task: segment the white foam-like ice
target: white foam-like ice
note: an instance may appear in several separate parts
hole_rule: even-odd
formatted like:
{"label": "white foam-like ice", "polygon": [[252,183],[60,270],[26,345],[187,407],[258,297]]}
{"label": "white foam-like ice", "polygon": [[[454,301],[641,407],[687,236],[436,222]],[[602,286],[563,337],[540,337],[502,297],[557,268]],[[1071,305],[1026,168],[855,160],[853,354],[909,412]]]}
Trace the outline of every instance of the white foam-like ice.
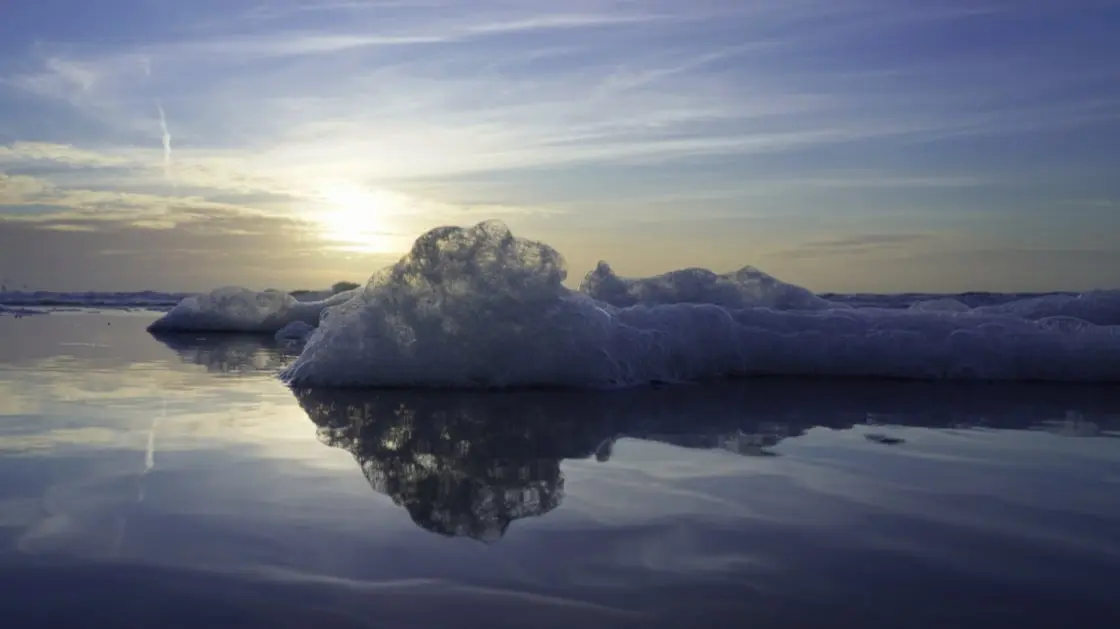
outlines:
{"label": "white foam-like ice", "polygon": [[186,297],[148,328],[154,332],[233,332],[274,333],[293,323],[299,322],[312,326],[318,323],[321,312],[326,308],[346,301],[352,296],[351,292],[337,294],[323,300],[301,301],[287,293],[274,290],[258,292],[238,287],[223,287],[208,293]]}
{"label": "white foam-like ice", "polygon": [[[504,225],[490,221],[470,228],[443,227],[421,236],[401,262],[378,273],[346,302],[327,308],[300,357],[282,375],[289,383],[307,386],[417,386],[462,387],[545,386],[610,387],[733,376],[770,375],[855,376],[931,379],[1120,381],[1120,326],[1089,323],[1090,319],[1060,314],[1026,318],[1009,305],[1000,311],[964,309],[945,303],[909,309],[832,307],[805,291],[750,269],[727,277],[691,270],[648,280],[620,280],[603,264],[584,281],[584,293],[563,287],[566,272],[561,255],[545,244],[514,237]],[[1112,304],[1108,294],[1091,298]],[[1120,324],[1101,315],[1098,323]]]}
{"label": "white foam-like ice", "polygon": [[580,286],[580,291],[602,302],[617,307],[669,305],[681,303],[710,304],[727,308],[768,307],[780,309],[808,309],[812,310],[841,307],[816,295],[807,289],[783,282],[751,266],[747,266],[733,273],[717,274],[707,269],[695,268],[682,269],[649,278],[632,279],[618,277],[606,262],[600,262],[597,267],[585,277]]}
{"label": "white foam-like ice", "polygon": [[1092,324],[1103,325],[1120,325],[1120,290],[1099,290],[1076,294],[1065,294],[1047,295],[1012,301],[997,305],[979,307],[974,310],[979,314],[1002,314],[1037,320],[1052,317],[1072,317]]}
{"label": "white foam-like ice", "polygon": [[972,310],[968,305],[954,298],[941,298],[916,301],[909,306],[910,310],[918,312],[947,312],[966,313]]}

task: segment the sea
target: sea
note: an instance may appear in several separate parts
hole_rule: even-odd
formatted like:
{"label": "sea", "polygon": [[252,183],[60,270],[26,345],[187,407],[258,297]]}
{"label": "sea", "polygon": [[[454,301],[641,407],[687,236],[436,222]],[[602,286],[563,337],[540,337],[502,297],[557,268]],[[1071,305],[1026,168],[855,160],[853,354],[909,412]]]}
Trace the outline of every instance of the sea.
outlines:
{"label": "sea", "polygon": [[268,335],[147,333],[161,301],[125,308],[91,306],[80,299],[44,310],[10,305],[0,320],[0,615],[4,627],[409,627],[924,627],[1120,627],[1120,385],[765,378],[602,391],[541,390],[292,389],[276,376],[296,359],[299,350]]}

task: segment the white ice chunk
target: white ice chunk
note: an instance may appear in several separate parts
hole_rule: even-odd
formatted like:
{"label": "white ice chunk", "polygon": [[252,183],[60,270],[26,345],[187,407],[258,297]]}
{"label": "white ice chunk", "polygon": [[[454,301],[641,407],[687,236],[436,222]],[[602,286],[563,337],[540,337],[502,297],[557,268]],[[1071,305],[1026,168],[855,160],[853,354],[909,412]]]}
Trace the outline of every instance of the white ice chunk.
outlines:
{"label": "white ice chunk", "polygon": [[926,312],[935,312],[958,313],[971,312],[972,308],[960,301],[952,298],[935,299],[918,301],[912,304],[909,308],[911,311]]}
{"label": "white ice chunk", "polygon": [[1028,319],[1041,319],[1054,316],[1073,317],[1096,325],[1120,325],[1120,290],[1098,290],[1077,294],[1063,294],[1047,295],[1013,301],[995,306],[984,306],[976,309],[978,313],[1011,315]]}
{"label": "white ice chunk", "polygon": [[287,293],[273,290],[260,292],[238,287],[224,287],[205,294],[185,298],[170,311],[151,325],[148,330],[155,332],[255,332],[273,333],[294,322],[300,322],[313,326],[317,324],[321,313],[325,308],[348,300],[353,292],[341,293],[324,300],[312,301],[300,301]]}
{"label": "white ice chunk", "polygon": [[[856,376],[922,379],[1079,380],[1120,382],[1120,327],[1034,320],[1012,314],[974,311],[969,316],[948,316],[942,311],[831,307],[804,296],[809,293],[750,270],[740,279],[693,271],[652,280],[624,281],[602,266],[581,292],[564,288],[565,269],[562,257],[548,245],[515,237],[502,223],[486,222],[470,228],[442,227],[421,236],[404,259],[376,274],[346,302],[326,309],[300,357],[282,374],[289,383],[308,386],[414,386],[459,387],[546,386],[609,387],[732,376],[771,375]],[[625,298],[639,302],[626,308],[610,304]]]}
{"label": "white ice chunk", "polygon": [[794,309],[818,309],[839,307],[802,287],[783,282],[751,266],[744,267],[737,272],[720,274],[701,268],[687,268],[648,278],[633,279],[618,277],[606,262],[600,262],[597,267],[585,277],[580,286],[580,291],[600,301],[618,307],[641,305],[650,306],[682,303],[709,304],[730,308],[767,307],[783,310]]}

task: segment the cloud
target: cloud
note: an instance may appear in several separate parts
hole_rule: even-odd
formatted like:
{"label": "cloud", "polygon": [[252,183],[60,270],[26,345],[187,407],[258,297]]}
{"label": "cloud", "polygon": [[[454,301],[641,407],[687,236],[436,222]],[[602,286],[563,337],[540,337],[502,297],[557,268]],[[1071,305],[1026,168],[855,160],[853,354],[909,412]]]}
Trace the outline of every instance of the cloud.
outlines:
{"label": "cloud", "polygon": [[97,80],[97,74],[88,67],[72,61],[55,58],[48,58],[45,63],[48,69],[57,77],[68,83],[75,85],[84,90],[89,90]]}
{"label": "cloud", "polygon": [[[131,225],[154,229],[243,212],[306,218],[341,210],[323,199],[323,189],[344,183],[391,199],[395,233],[492,214],[533,220],[564,209],[564,221],[603,220],[619,227],[668,215],[681,223],[696,215],[764,219],[801,232],[783,235],[782,248],[816,228],[819,240],[787,254],[807,258],[942,246],[942,240],[890,242],[878,234],[829,239],[828,234],[923,230],[937,210],[914,210],[915,222],[875,226],[863,220],[878,207],[975,208],[974,216],[990,216],[1028,186],[1051,186],[1037,205],[1073,198],[1116,198],[1115,184],[1091,179],[1081,167],[1108,161],[1098,141],[1120,124],[1115,69],[1085,65],[1084,58],[1113,51],[1115,44],[1095,30],[1049,28],[1056,9],[1043,3],[949,1],[933,5],[882,0],[701,3],[577,0],[561,5],[500,0],[359,2],[328,0],[244,5],[216,10],[204,3],[184,5],[174,29],[137,29],[126,38],[106,36],[97,23],[81,35],[47,29],[2,68],[0,121],[2,189],[11,200],[0,214],[63,225]],[[1013,38],[994,43],[986,35],[1012,23],[1036,29],[1030,42]],[[807,220],[831,212],[827,228]],[[1068,11],[1063,20],[1094,19]],[[1083,219],[1080,233],[1100,231]],[[1056,153],[1069,168],[1052,168]]]}
{"label": "cloud", "polygon": [[[466,10],[452,3],[318,3],[286,5],[264,11],[278,22],[263,30],[231,20],[188,38],[119,47],[50,46],[43,73],[23,82],[68,85],[61,99],[81,91],[83,111],[113,112],[122,128],[132,128],[147,78],[176,89],[162,101],[190,103],[176,109],[176,133],[200,148],[228,143],[216,129],[237,130],[242,149],[285,160],[305,154],[323,170],[381,179],[446,176],[502,170],[601,164],[659,165],[707,157],[802,153],[829,146],[876,141],[905,141],[1013,133],[1058,125],[1090,124],[1110,117],[1110,108],[1050,102],[1031,106],[993,107],[983,88],[999,71],[992,69],[968,78],[968,89],[945,90],[920,80],[947,64],[938,57],[919,75],[881,73],[854,86],[837,85],[841,74],[817,62],[824,52],[872,29],[898,34],[899,29],[988,16],[992,11],[964,2],[941,7],[896,6],[868,0],[838,5],[813,0],[768,5],[691,7],[659,1],[636,7],[579,1],[562,13],[534,5],[483,2]],[[160,66],[160,77],[143,77],[136,63]],[[1042,77],[1047,83],[1085,72],[1061,70]],[[303,20],[305,13],[322,13],[336,21]],[[406,53],[362,50],[416,46]],[[542,35],[534,41],[506,36],[530,33]],[[193,77],[189,85],[174,82],[175,75]]]}
{"label": "cloud", "polygon": [[201,197],[146,194],[113,190],[100,190],[61,188],[44,179],[26,176],[11,176],[0,174],[0,221],[39,223],[49,228],[53,224],[62,224],[61,229],[73,229],[73,225],[84,224],[91,227],[100,224],[118,223],[144,228],[167,229],[187,223],[205,222],[220,230],[228,216],[261,216],[266,214],[254,208],[235,204],[215,202]]}
{"label": "cloud", "polygon": [[111,76],[126,56],[122,55],[98,56],[83,58],[59,54],[40,57],[41,68],[39,72],[0,77],[0,86],[8,86],[47,99],[65,101],[78,108],[87,106],[98,97],[96,93],[101,87],[106,76]]}
{"label": "cloud", "polygon": [[[162,190],[167,181],[171,138],[168,132],[163,152],[147,148],[127,147],[93,150],[62,144],[42,142],[16,142],[9,145],[0,145],[0,166],[15,171],[34,172],[41,180],[38,185],[55,185],[61,188],[70,187],[105,188],[129,191]],[[207,196],[228,195],[273,196],[273,201],[290,201],[297,191],[291,180],[284,181],[284,173],[270,176],[255,172],[245,159],[228,156],[222,151],[181,152],[177,153],[175,177],[180,187],[196,189]]]}
{"label": "cloud", "polygon": [[367,12],[371,10],[397,8],[414,8],[420,6],[440,6],[444,3],[438,1],[428,2],[423,2],[419,0],[402,0],[398,1],[388,0],[320,0],[306,3],[279,3],[261,4],[251,7],[245,14],[246,19],[267,21],[315,13],[342,12]]}
{"label": "cloud", "polygon": [[75,166],[106,167],[112,167],[130,164],[128,159],[103,153],[81,149],[70,145],[45,142],[39,142],[17,141],[9,145],[0,145],[0,165],[18,165],[23,162],[32,161],[46,161]]}
{"label": "cloud", "polygon": [[838,256],[851,257],[897,255],[901,252],[909,254],[918,251],[925,251],[938,243],[940,235],[929,233],[873,233],[807,242],[793,248],[771,252],[768,257],[790,259],[834,258]]}
{"label": "cloud", "polygon": [[437,35],[362,35],[290,32],[264,35],[240,36],[208,39],[155,47],[152,51],[162,57],[172,58],[176,56],[208,57],[234,57],[242,60],[255,58],[288,57],[337,53],[364,48],[444,43],[449,40]]}
{"label": "cloud", "polygon": [[101,226],[89,223],[68,222],[64,222],[57,219],[51,219],[45,220],[39,225],[42,229],[48,230],[68,232],[86,232],[90,233],[99,231]]}
{"label": "cloud", "polygon": [[[363,5],[370,17],[367,28],[355,29],[349,25],[356,21],[350,15],[345,27],[326,32],[306,28],[297,22],[267,31],[248,33],[218,33],[212,37],[147,46],[148,53],[164,58],[203,57],[232,57],[250,59],[329,55],[350,51],[388,47],[418,47],[469,42],[519,34],[585,30],[606,27],[621,27],[668,19],[673,16],[643,12],[563,12],[511,11],[493,3],[472,5],[468,11],[458,10],[452,5],[426,5],[422,3],[400,3],[410,10],[402,20],[397,12],[387,18],[381,13],[390,6],[374,4]],[[268,13],[272,18],[298,17],[297,13],[364,8],[348,4],[319,6],[282,7]]]}
{"label": "cloud", "polygon": [[927,241],[932,237],[928,234],[911,233],[913,234],[899,233],[901,234],[868,234],[851,237],[819,241],[807,243],[805,247],[817,249],[858,249],[873,246],[889,246],[904,245],[917,242]]}
{"label": "cloud", "polygon": [[[491,218],[539,218],[557,214],[559,210],[486,202],[449,203],[385,189],[368,188],[342,180],[290,194],[257,192],[250,185],[237,192],[237,181],[225,188],[201,188],[198,194],[185,194],[180,186],[175,193],[138,191],[116,188],[92,189],[57,185],[46,179],[22,175],[0,175],[0,223],[31,225],[43,231],[90,232],[114,232],[123,229],[184,231],[199,228],[211,234],[249,235],[256,221],[274,221],[306,240],[315,242],[319,252],[363,252],[374,246],[385,254],[406,252],[414,237],[436,224],[471,224]],[[198,181],[190,174],[186,180]],[[220,178],[217,183],[230,183]]]}
{"label": "cloud", "polygon": [[463,35],[478,35],[501,34],[596,27],[618,25],[638,24],[652,21],[670,19],[670,15],[644,14],[544,14],[509,20],[500,20],[466,25],[455,30]]}
{"label": "cloud", "polygon": [[1120,200],[1105,198],[1087,198],[1083,199],[1073,199],[1061,204],[1067,208],[1095,211],[1110,211],[1115,210],[1120,211]]}
{"label": "cloud", "polygon": [[17,76],[11,83],[31,92],[50,97],[74,99],[82,93],[90,91],[100,78],[95,68],[78,60],[56,57],[47,57],[43,62],[44,72],[38,74]]}
{"label": "cloud", "polygon": [[657,66],[635,71],[624,71],[606,78],[602,87],[605,92],[631,90],[654,84],[659,81],[700,69],[707,65],[755,52],[778,48],[783,42],[762,40],[728,47],[690,57],[683,60],[677,58],[679,54],[670,56],[668,60]]}
{"label": "cloud", "polygon": [[12,284],[52,290],[141,290],[146,289],[196,291],[232,284],[262,289],[272,287],[292,289],[325,287],[341,279],[362,281],[400,256],[353,251],[343,255],[325,253],[322,240],[299,221],[279,217],[227,215],[220,224],[213,221],[182,222],[173,229],[139,228],[126,223],[71,219],[30,223],[0,219],[0,264]]}
{"label": "cloud", "polygon": [[0,172],[0,206],[21,204],[27,199],[35,198],[51,188],[50,183],[38,178],[21,175],[10,175]]}

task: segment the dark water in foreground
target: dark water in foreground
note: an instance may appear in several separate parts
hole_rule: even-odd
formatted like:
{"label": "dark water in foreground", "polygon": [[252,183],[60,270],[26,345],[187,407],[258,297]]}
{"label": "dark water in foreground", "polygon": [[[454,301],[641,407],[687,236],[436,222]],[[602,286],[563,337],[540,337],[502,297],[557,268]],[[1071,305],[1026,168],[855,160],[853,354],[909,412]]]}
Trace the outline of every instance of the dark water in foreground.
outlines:
{"label": "dark water in foreground", "polygon": [[0,617],[5,627],[659,627],[696,626],[759,627],[1115,627],[1120,619],[1120,391],[1090,387],[769,381],[609,393],[289,392],[273,376],[291,357],[261,341],[236,337],[155,339],[144,333],[150,314],[57,314],[0,321]]}

